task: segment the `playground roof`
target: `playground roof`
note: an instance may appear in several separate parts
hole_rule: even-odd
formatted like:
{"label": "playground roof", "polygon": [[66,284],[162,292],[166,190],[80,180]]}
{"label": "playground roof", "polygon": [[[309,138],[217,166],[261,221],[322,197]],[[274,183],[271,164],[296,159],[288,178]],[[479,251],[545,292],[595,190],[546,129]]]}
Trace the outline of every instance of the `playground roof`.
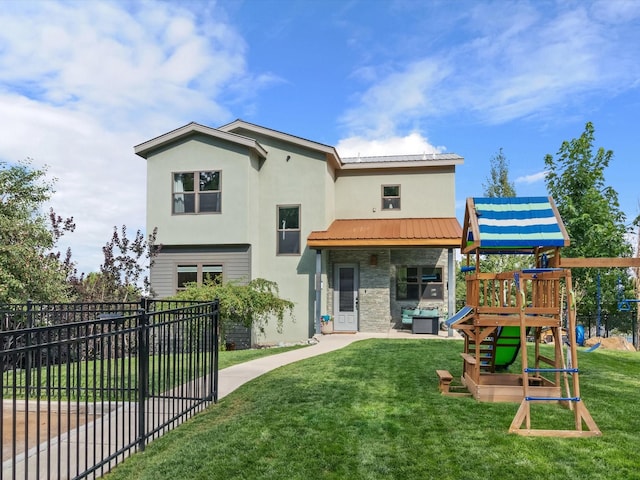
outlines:
{"label": "playground roof", "polygon": [[501,252],[533,253],[540,250],[552,249],[569,245],[569,239],[552,197],[509,197],[507,198],[467,198],[461,248],[463,253],[479,250],[484,253]]}

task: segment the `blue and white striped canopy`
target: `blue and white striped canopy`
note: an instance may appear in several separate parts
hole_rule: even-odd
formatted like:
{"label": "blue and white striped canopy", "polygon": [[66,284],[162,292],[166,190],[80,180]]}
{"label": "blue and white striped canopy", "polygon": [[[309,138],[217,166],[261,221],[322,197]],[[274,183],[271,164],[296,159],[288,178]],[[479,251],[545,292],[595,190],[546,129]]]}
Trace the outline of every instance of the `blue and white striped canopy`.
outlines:
{"label": "blue and white striped canopy", "polygon": [[561,247],[566,245],[566,239],[560,224],[561,220],[557,215],[549,197],[510,197],[508,198],[473,198],[479,230],[479,239],[468,238],[467,240],[480,242],[480,248],[510,248]]}

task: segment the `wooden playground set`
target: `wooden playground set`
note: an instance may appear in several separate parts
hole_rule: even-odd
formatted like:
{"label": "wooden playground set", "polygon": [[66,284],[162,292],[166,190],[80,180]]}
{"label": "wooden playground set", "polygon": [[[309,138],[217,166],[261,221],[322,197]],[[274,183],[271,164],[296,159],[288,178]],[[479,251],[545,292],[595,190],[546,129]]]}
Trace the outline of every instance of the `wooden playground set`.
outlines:
{"label": "wooden playground set", "polygon": [[[569,245],[569,239],[552,197],[468,198],[466,206],[461,251],[465,256],[466,306],[446,321],[447,326],[458,331],[464,339],[461,386],[452,385],[453,377],[447,370],[437,370],[441,391],[447,395],[471,395],[480,402],[520,402],[520,406],[509,428],[509,432],[529,436],[585,437],[602,435],[580,396],[580,374],[575,336],[577,307],[571,279],[571,268],[588,267],[640,267],[640,258],[561,258],[561,248]],[[574,430],[532,429],[531,403],[559,403],[572,410],[575,418]],[[532,257],[532,268],[519,271],[495,273],[481,272],[481,256],[485,254],[524,254]],[[553,355],[541,353],[542,331],[553,336]],[[505,370],[520,357],[521,371],[513,374]],[[568,333],[563,339],[563,325]],[[565,356],[563,344],[568,348]],[[532,347],[533,357],[528,355]]]}

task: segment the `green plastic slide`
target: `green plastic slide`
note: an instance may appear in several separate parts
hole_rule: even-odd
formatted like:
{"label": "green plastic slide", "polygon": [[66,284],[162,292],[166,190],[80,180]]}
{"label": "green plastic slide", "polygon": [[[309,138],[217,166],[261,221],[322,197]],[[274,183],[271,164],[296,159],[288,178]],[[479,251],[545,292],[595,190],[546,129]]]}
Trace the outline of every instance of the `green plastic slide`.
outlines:
{"label": "green plastic slide", "polygon": [[520,347],[520,326],[505,326],[499,328],[495,345],[495,360],[494,364],[496,368],[505,368],[512,364],[516,359],[518,355]]}

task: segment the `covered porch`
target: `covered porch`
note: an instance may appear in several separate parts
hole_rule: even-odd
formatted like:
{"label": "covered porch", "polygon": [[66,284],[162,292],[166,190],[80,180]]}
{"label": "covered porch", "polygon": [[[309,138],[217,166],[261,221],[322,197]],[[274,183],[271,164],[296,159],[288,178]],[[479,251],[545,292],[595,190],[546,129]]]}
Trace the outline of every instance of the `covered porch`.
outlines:
{"label": "covered porch", "polygon": [[316,251],[315,288],[315,331],[319,334],[321,316],[329,315],[333,318],[335,332],[386,332],[392,326],[402,327],[402,310],[419,306],[438,309],[442,318],[455,309],[455,264],[454,249],[459,247],[462,233],[461,227],[456,218],[415,218],[411,219],[347,219],[335,220],[327,230],[311,232],[307,240],[307,245]]}

